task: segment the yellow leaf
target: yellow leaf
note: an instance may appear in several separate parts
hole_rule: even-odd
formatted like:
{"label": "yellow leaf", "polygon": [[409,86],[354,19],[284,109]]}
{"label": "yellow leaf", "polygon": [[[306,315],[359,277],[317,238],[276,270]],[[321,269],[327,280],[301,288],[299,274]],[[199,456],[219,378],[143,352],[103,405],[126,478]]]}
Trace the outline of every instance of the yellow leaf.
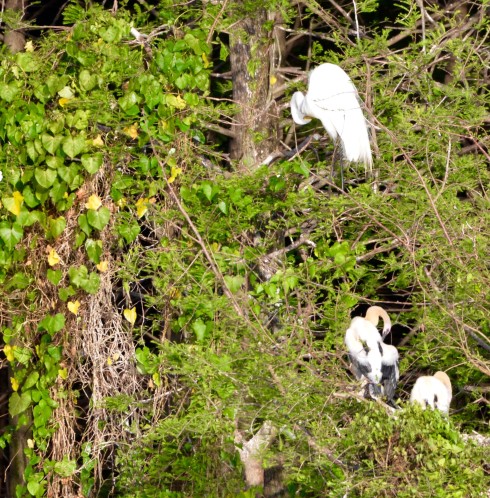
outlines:
{"label": "yellow leaf", "polygon": [[27,444],[28,448],[33,449],[35,446],[34,440],[32,439],[27,439]]}
{"label": "yellow leaf", "polygon": [[67,103],[68,104],[69,103],[71,99],[67,98],[60,98],[58,102],[61,107],[65,107]]}
{"label": "yellow leaf", "polygon": [[182,173],[182,168],[173,167],[172,165],[171,170],[171,175],[168,179],[168,183],[173,183],[177,176]]}
{"label": "yellow leaf", "polygon": [[148,208],[149,199],[147,198],[140,198],[136,203],[137,213],[137,217],[140,218],[147,212]]}
{"label": "yellow leaf", "polygon": [[120,208],[124,208],[127,204],[127,199],[124,197],[122,197],[122,198],[117,201],[116,200],[116,205]]}
{"label": "yellow leaf", "polygon": [[49,253],[48,254],[48,263],[50,266],[54,266],[59,263],[60,263],[61,259],[57,253],[55,249],[51,249]]}
{"label": "yellow leaf", "polygon": [[138,136],[138,124],[136,123],[130,126],[123,129],[123,132],[130,137],[134,139],[136,139]]}
{"label": "yellow leaf", "polygon": [[14,360],[14,352],[15,346],[11,346],[7,344],[7,345],[4,346],[3,350],[6,357],[9,362],[13,362]]}
{"label": "yellow leaf", "polygon": [[13,391],[17,391],[19,387],[19,384],[17,380],[13,377],[10,378],[10,379]]}
{"label": "yellow leaf", "polygon": [[206,69],[209,65],[209,61],[206,54],[203,52],[201,56],[204,63],[204,66]]}
{"label": "yellow leaf", "polygon": [[78,315],[79,307],[80,307],[80,303],[77,299],[75,302],[69,301],[67,304],[68,310],[75,315]]}
{"label": "yellow leaf", "polygon": [[100,134],[95,138],[93,140],[93,145],[97,147],[101,147],[104,146],[104,143]]}
{"label": "yellow leaf", "polygon": [[120,357],[120,353],[118,351],[117,353],[113,353],[112,356],[113,361],[117,361]]}
{"label": "yellow leaf", "polygon": [[108,356],[107,361],[107,365],[111,366],[113,362],[110,356],[109,358]]}
{"label": "yellow leaf", "polygon": [[12,193],[12,197],[4,198],[4,204],[7,210],[16,216],[18,216],[20,213],[24,198],[20,192],[16,191]]}
{"label": "yellow leaf", "polygon": [[97,264],[96,267],[99,271],[99,272],[104,273],[108,270],[108,261],[99,261],[101,262]]}
{"label": "yellow leaf", "polygon": [[159,387],[161,385],[161,381],[160,376],[158,372],[155,372],[152,376],[152,378],[156,386]]}
{"label": "yellow leaf", "polygon": [[133,325],[135,323],[137,315],[135,307],[131,308],[133,309],[124,309],[123,313],[124,317],[127,321]]}
{"label": "yellow leaf", "polygon": [[270,78],[270,85],[272,86],[276,84],[277,82],[277,78],[273,75],[271,75]]}
{"label": "yellow leaf", "polygon": [[176,95],[168,94],[166,96],[166,103],[171,107],[173,107],[177,109],[184,109],[187,105],[186,103],[180,95],[174,96]]}
{"label": "yellow leaf", "polygon": [[68,376],[68,370],[65,368],[61,368],[63,369],[58,369],[58,375],[61,379],[66,380]]}
{"label": "yellow leaf", "polygon": [[95,194],[93,194],[89,197],[88,201],[85,205],[86,209],[91,209],[95,211],[98,210],[102,203],[101,199]]}
{"label": "yellow leaf", "polygon": [[27,41],[24,47],[24,48],[26,52],[34,52],[34,46],[32,41]]}

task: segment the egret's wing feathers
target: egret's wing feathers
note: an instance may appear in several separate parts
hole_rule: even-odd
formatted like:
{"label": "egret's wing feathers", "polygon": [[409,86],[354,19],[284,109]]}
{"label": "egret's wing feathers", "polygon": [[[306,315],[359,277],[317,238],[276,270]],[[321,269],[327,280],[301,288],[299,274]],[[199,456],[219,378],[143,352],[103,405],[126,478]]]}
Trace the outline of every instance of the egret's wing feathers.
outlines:
{"label": "egret's wing feathers", "polygon": [[382,383],[385,395],[388,400],[392,400],[394,397],[399,377],[398,361],[393,365],[382,365]]}

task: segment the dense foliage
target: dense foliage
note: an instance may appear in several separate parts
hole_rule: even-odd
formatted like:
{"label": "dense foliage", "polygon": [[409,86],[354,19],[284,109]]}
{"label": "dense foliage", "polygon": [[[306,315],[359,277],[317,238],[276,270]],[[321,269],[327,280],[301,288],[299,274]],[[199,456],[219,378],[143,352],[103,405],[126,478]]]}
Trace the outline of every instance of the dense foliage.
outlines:
{"label": "dense foliage", "polygon": [[[180,4],[162,0],[152,7],[127,3],[111,12],[95,5],[85,10],[73,1],[63,11],[66,30],[49,31],[15,55],[5,53],[0,64],[0,155],[1,159],[0,266],[4,381],[9,383],[8,422],[0,438],[5,463],[19,452],[28,458],[11,466],[25,476],[16,496],[240,496],[271,495],[276,484],[284,496],[477,496],[490,488],[487,450],[465,434],[488,432],[488,377],[490,373],[489,170],[488,141],[488,24],[483,5],[422,11],[407,0],[388,10],[379,2],[341,3],[336,8],[324,2],[197,2]],[[333,143],[317,140],[295,155],[288,152],[313,132],[323,133],[317,122],[296,130],[286,108],[292,91],[305,85],[297,71],[325,61],[339,63],[355,81],[374,127],[375,179],[356,166],[345,167],[345,193],[332,166]],[[239,31],[241,18],[253,19],[261,9],[268,9],[271,57],[269,102],[277,102],[281,153],[271,162],[251,166],[227,156],[238,110],[231,100],[230,37],[238,32],[245,44],[253,34]],[[385,306],[396,324],[389,339],[400,347],[399,411],[361,398],[344,353],[343,336],[351,317],[375,303]],[[446,369],[454,385],[451,418],[407,405],[408,394],[418,374]],[[247,441],[269,424],[274,435],[260,457],[266,470],[264,490],[246,489],[240,452]],[[246,71],[254,73],[254,46]],[[257,144],[265,139],[258,131],[253,137]],[[138,39],[131,27],[147,35]]]}

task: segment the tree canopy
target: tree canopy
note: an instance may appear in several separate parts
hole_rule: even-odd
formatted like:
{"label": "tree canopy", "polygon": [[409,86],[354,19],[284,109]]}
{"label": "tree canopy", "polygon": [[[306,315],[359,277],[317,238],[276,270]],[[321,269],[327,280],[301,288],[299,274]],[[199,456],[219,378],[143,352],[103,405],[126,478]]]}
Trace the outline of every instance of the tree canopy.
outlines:
{"label": "tree canopy", "polygon": [[[489,153],[489,22],[487,2],[335,1],[298,0],[142,1],[60,4],[52,18],[33,4],[25,12],[14,2],[4,9],[4,44],[0,70],[0,312],[2,336],[0,466],[7,477],[0,494],[9,497],[359,496],[446,497],[483,496],[490,488],[488,461],[488,409],[490,388]],[[318,121],[295,127],[288,107],[292,93],[306,88],[308,70],[324,62],[341,65],[357,87],[371,131],[374,174],[366,174],[362,165],[344,164],[342,188],[337,148]],[[401,357],[396,409],[359,395],[361,386],[350,371],[343,338],[351,320],[376,303],[387,310],[394,325],[386,341],[397,346]],[[450,416],[408,404],[409,394],[418,376],[445,370],[454,385]]]}

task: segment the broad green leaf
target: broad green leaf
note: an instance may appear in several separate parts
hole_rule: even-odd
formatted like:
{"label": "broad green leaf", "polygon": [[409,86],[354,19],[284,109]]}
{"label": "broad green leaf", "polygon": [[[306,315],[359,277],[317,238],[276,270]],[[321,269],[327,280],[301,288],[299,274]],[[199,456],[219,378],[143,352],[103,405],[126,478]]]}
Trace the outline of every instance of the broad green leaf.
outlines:
{"label": "broad green leaf", "polygon": [[69,461],[67,457],[63,457],[63,460],[55,463],[54,468],[55,473],[61,476],[66,478],[71,476],[76,472],[77,465],[75,460],[70,460]]}
{"label": "broad green leaf", "polygon": [[66,222],[65,217],[61,216],[59,217],[54,219],[50,217],[48,219],[49,227],[48,236],[52,237],[53,238],[57,238],[64,230],[66,226]]}
{"label": "broad green leaf", "polygon": [[231,276],[225,275],[224,278],[226,284],[229,289],[232,293],[235,293],[239,291],[246,279],[242,276]]}
{"label": "broad green leaf", "polygon": [[9,412],[12,417],[17,416],[22,413],[30,406],[31,402],[31,396],[29,392],[23,392],[20,396],[16,391],[10,396],[9,403]]}
{"label": "broad green leaf", "polygon": [[63,137],[59,135],[53,136],[47,133],[43,133],[41,136],[42,145],[47,152],[54,155],[60,146],[63,139]]}
{"label": "broad green leaf", "polygon": [[196,339],[201,342],[206,336],[206,328],[207,330],[206,324],[201,320],[203,319],[197,319],[197,320],[193,322],[192,327],[193,330],[196,335]]}
{"label": "broad green leaf", "polygon": [[55,315],[49,315],[39,322],[38,326],[38,330],[44,330],[52,335],[59,331],[64,327],[65,323],[65,317],[62,313],[58,313]]}
{"label": "broad green leaf", "polygon": [[100,287],[100,277],[97,273],[93,272],[92,271],[89,275],[88,279],[85,281],[81,287],[85,291],[90,294],[96,294],[98,291]]}
{"label": "broad green leaf", "polygon": [[65,302],[71,297],[76,294],[76,291],[71,286],[67,286],[69,287],[59,289],[58,291],[58,295],[61,300]]}
{"label": "broad green leaf", "polygon": [[63,151],[72,159],[81,153],[85,151],[86,145],[85,137],[81,135],[78,135],[74,137],[68,137],[64,138],[62,146]]}
{"label": "broad green leaf", "polygon": [[23,385],[23,391],[25,391],[29,389],[35,385],[39,378],[39,373],[36,371],[34,371],[29,374]]}
{"label": "broad green leaf", "polygon": [[103,163],[103,157],[102,153],[96,153],[92,155],[85,154],[81,158],[82,165],[89,174],[95,174],[99,170]]}
{"label": "broad green leaf", "polygon": [[34,173],[36,180],[41,187],[46,189],[52,186],[57,176],[57,171],[49,168],[45,170],[40,168],[36,168]]}
{"label": "broad green leaf", "polygon": [[62,276],[62,274],[61,270],[57,270],[49,269],[47,271],[47,277],[50,282],[54,285],[57,286],[61,280]]}
{"label": "broad green leaf", "polygon": [[103,206],[96,211],[91,209],[87,210],[87,219],[89,224],[94,228],[101,230],[106,226],[110,218],[110,211],[107,207]]}
{"label": "broad green leaf", "polygon": [[85,214],[80,214],[78,218],[78,224],[82,231],[88,236],[90,236],[92,229],[88,221],[87,215]]}
{"label": "broad green leaf", "polygon": [[100,258],[103,252],[102,241],[100,240],[87,239],[85,243],[85,247],[88,256],[91,261],[96,264],[100,263]]}
{"label": "broad green leaf", "polygon": [[97,75],[90,73],[88,70],[84,69],[80,72],[79,77],[79,81],[81,89],[85,91],[89,91],[93,89],[97,84]]}
{"label": "broad green leaf", "polygon": [[85,265],[82,265],[78,267],[71,267],[68,272],[68,275],[72,284],[79,287],[87,280],[88,276],[88,271]]}
{"label": "broad green leaf", "polygon": [[132,242],[136,239],[140,232],[140,226],[136,223],[130,224],[126,223],[117,227],[117,233],[123,237],[128,244]]}
{"label": "broad green leaf", "polygon": [[16,220],[19,225],[23,227],[32,225],[37,222],[41,222],[45,218],[45,214],[38,211],[28,211],[27,209],[23,208],[18,215]]}
{"label": "broad green leaf", "polygon": [[5,221],[0,223],[0,237],[3,241],[8,249],[12,250],[16,245],[21,240],[23,235],[23,231],[21,227],[16,223],[11,225]]}
{"label": "broad green leaf", "polygon": [[16,97],[19,92],[19,88],[16,86],[17,85],[0,82],[0,98],[4,100],[9,103],[13,101]]}
{"label": "broad green leaf", "polygon": [[16,62],[25,73],[38,71],[39,67],[40,67],[40,63],[38,59],[34,57],[34,55],[28,52],[18,52],[16,55]]}

